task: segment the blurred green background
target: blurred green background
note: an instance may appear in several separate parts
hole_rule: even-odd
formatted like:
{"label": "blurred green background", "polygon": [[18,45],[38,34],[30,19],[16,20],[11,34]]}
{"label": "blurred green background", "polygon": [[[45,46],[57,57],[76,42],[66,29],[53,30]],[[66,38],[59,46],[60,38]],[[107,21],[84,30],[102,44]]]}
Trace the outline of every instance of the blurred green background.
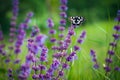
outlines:
{"label": "blurred green background", "polygon": [[[104,61],[108,47],[109,42],[112,41],[112,36],[111,36],[114,31],[113,30],[114,25],[118,23],[114,21],[115,16],[116,18],[117,10],[120,9],[120,0],[68,0],[68,6],[69,8],[67,12],[68,13],[68,17],[73,16],[83,16],[85,17],[85,21],[82,26],[79,27],[75,29],[76,33],[76,36],[74,36],[72,44],[73,45],[77,43],[75,41],[81,32],[82,30],[86,30],[87,34],[87,37],[84,44],[82,46],[81,44],[82,51],[78,53],[78,60],[75,61],[74,64],[70,70],[68,71],[69,73],[70,74],[66,75],[68,78],[68,80],[103,80],[104,76],[105,77],[103,73],[104,73],[103,67]],[[38,25],[42,32],[44,33],[48,30],[47,26],[46,21],[49,17],[52,17],[55,24],[55,28],[58,28],[59,24],[60,17],[59,16],[59,11],[60,13],[59,7],[60,3],[59,0],[18,0],[20,1],[19,8],[18,24],[23,21],[26,15],[25,14],[30,11],[33,11],[34,13],[34,18],[33,16],[32,21],[29,26]],[[12,10],[11,0],[0,0],[0,24],[5,35],[7,36],[7,35],[9,31],[10,23],[10,19],[12,15],[11,9]],[[98,63],[99,61],[101,69],[97,70],[95,70],[92,68],[92,64],[91,59],[89,53],[90,49],[95,49],[97,53]],[[118,45],[116,52],[115,61],[115,65],[119,65],[120,66],[119,62],[120,64],[120,49],[119,51],[120,45]],[[119,80],[120,78],[119,76],[120,74],[119,72],[113,72],[114,73],[110,76],[111,77],[106,79],[110,80]],[[23,58],[23,56],[27,54],[27,50],[23,46],[23,51],[26,52],[19,57]],[[65,27],[69,27],[70,26],[69,22],[70,23],[68,19],[67,26]],[[7,43],[8,45],[10,44],[8,43]],[[1,79],[2,80],[3,76]]]}
{"label": "blurred green background", "polygon": [[[113,20],[116,15],[116,13],[119,8],[120,4],[120,0],[79,0],[75,1],[73,0],[69,0],[68,2],[68,6],[69,8],[67,12],[68,13],[68,17],[72,16],[76,16],[76,15],[80,16],[84,16],[86,20],[85,24],[86,23],[96,23],[98,21],[104,21]],[[45,28],[46,26],[46,21],[48,17],[52,17],[57,26],[58,24],[59,26],[59,9],[60,1],[58,0],[18,0],[20,1],[19,8],[20,8],[19,10],[18,23],[19,23],[24,20],[25,15],[28,11],[32,11],[34,12],[34,16],[32,22],[32,24],[41,26],[39,27],[41,28]],[[12,0],[0,0],[0,23],[4,32],[6,33],[6,32],[10,26],[10,19],[12,15],[11,11],[12,9],[12,3],[11,5]]]}

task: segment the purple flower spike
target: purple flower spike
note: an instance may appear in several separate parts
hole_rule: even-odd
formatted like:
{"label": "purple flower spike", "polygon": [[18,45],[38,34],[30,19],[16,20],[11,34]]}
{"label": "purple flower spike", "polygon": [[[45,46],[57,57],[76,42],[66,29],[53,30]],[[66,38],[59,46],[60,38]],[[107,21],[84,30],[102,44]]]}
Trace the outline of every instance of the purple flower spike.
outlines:
{"label": "purple flower spike", "polygon": [[109,45],[113,47],[116,47],[117,46],[116,42],[111,42]]}
{"label": "purple flower spike", "polygon": [[120,67],[117,66],[113,69],[116,71],[120,71]]}
{"label": "purple flower spike", "polygon": [[79,51],[80,49],[80,47],[75,45],[74,47],[74,51]]}
{"label": "purple flower spike", "polygon": [[57,46],[52,46],[52,50],[58,50],[59,47]]}
{"label": "purple flower spike", "polygon": [[10,37],[15,37],[15,33],[10,33],[10,35],[9,33]]}
{"label": "purple flower spike", "polygon": [[38,71],[39,69],[39,67],[37,66],[32,66],[32,68],[34,71]]}
{"label": "purple flower spike", "polygon": [[63,63],[62,66],[62,68],[67,69],[69,68],[69,65],[67,63]]}
{"label": "purple flower spike", "polygon": [[16,64],[20,63],[20,59],[16,59],[14,62],[14,64]]}
{"label": "purple flower spike", "polygon": [[49,32],[49,34],[55,34],[57,32],[55,30],[51,29]]}
{"label": "purple flower spike", "polygon": [[12,16],[11,20],[14,21],[18,18],[16,16]]}
{"label": "purple flower spike", "polygon": [[33,16],[33,12],[29,12],[27,15],[27,17],[32,17]]}
{"label": "purple flower spike", "polygon": [[65,59],[69,62],[70,62],[74,60],[75,60],[76,56],[76,52],[72,51],[74,52],[70,52],[72,53]]}
{"label": "purple flower spike", "polygon": [[98,64],[94,64],[93,68],[94,67],[96,69],[100,68],[99,67],[99,65]]}
{"label": "purple flower spike", "polygon": [[0,47],[0,48],[4,48],[5,46],[5,44],[1,44]]}
{"label": "purple flower spike", "polygon": [[63,71],[59,71],[59,76],[63,77],[62,76],[64,75],[64,72]]}
{"label": "purple flower spike", "polygon": [[13,11],[12,13],[14,14],[12,15],[16,17],[18,14],[19,7],[18,9],[19,0],[13,0],[12,2],[13,8],[12,12]]}
{"label": "purple flower spike", "polygon": [[56,39],[55,38],[51,38],[50,40],[52,43],[56,42]]}
{"label": "purple flower spike", "polygon": [[52,20],[52,19],[49,18],[47,21],[48,26],[49,28],[53,28],[54,24]]}
{"label": "purple flower spike", "polygon": [[86,31],[83,31],[80,36],[80,38],[85,38],[86,36]]}
{"label": "purple flower spike", "polygon": [[117,15],[118,16],[114,19],[119,22],[120,22],[120,10],[118,10]]}
{"label": "purple flower spike", "polygon": [[72,28],[70,28],[68,32],[68,36],[69,35],[71,36],[75,34],[74,29]]}
{"label": "purple flower spike", "polygon": [[96,69],[97,69],[99,68],[99,64],[98,64],[96,56],[96,52],[95,51],[91,49],[90,52],[91,57],[92,55],[92,60],[94,63],[93,67]]}
{"label": "purple flower spike", "polygon": [[95,57],[95,51],[91,49],[90,53],[91,55],[91,56]]}
{"label": "purple flower spike", "polygon": [[47,21],[48,23],[52,23],[53,22],[51,18],[50,17]]}
{"label": "purple flower spike", "polygon": [[61,11],[67,11],[68,7],[65,5],[61,5],[60,8]]}
{"label": "purple flower spike", "polygon": [[15,50],[15,54],[17,54],[21,53],[21,49],[20,48],[16,48]]}
{"label": "purple flower spike", "polygon": [[15,21],[11,21],[10,24],[11,26],[15,27],[16,26],[16,22]]}
{"label": "purple flower spike", "polygon": [[117,15],[118,16],[120,16],[120,10],[118,10]]}
{"label": "purple flower spike", "polygon": [[44,80],[44,76],[45,75],[41,74],[39,75],[39,79]]}
{"label": "purple flower spike", "polygon": [[111,70],[111,68],[107,66],[105,67],[104,68],[106,72],[110,72]]}
{"label": "purple flower spike", "polygon": [[114,39],[116,39],[117,40],[120,36],[119,34],[113,34]]}
{"label": "purple flower spike", "polygon": [[12,73],[12,69],[10,67],[8,70],[8,73]]}
{"label": "purple flower spike", "polygon": [[43,45],[47,37],[48,36],[44,35],[40,34],[41,35],[36,36],[35,40],[36,44],[40,46]]}
{"label": "purple flower spike", "polygon": [[62,38],[64,37],[64,34],[59,34],[59,37]]}
{"label": "purple flower spike", "polygon": [[77,41],[80,45],[81,43],[82,45],[83,41],[82,39],[78,39]]}
{"label": "purple flower spike", "polygon": [[120,31],[120,25],[116,25],[114,28],[114,30],[119,31]]}
{"label": "purple flower spike", "polygon": [[106,60],[107,63],[112,63],[112,59],[108,58]]}
{"label": "purple flower spike", "polygon": [[47,72],[44,76],[44,79],[47,80],[51,80],[51,75],[48,73]]}
{"label": "purple flower spike", "polygon": [[60,61],[56,59],[54,59],[52,65],[51,64],[52,69],[56,70],[59,66],[60,65]]}
{"label": "purple flower spike", "polygon": [[66,20],[65,19],[61,19],[60,21],[60,25],[61,25],[65,26],[66,24]]}
{"label": "purple flower spike", "polygon": [[8,77],[12,78],[14,76],[12,74],[8,74]]}
{"label": "purple flower spike", "polygon": [[9,63],[10,61],[10,59],[6,59],[5,62],[5,63]]}
{"label": "purple flower spike", "polygon": [[31,62],[33,60],[34,56],[34,55],[30,53],[30,55],[29,53],[26,57],[26,61],[28,62]]}
{"label": "purple flower spike", "polygon": [[[113,36],[113,40],[110,44],[109,43],[110,47],[108,50],[107,54],[108,54],[105,60],[106,63],[104,68],[106,72],[105,76],[108,76],[108,72],[110,72],[112,68],[111,62],[112,64],[112,61],[113,63],[112,58],[114,55],[116,51],[115,48],[117,47],[119,38],[120,38],[119,31],[120,31],[120,27],[119,23],[120,19],[120,11],[119,9],[117,15],[116,20],[118,23],[118,24],[114,26],[114,30],[115,30],[114,34],[111,36]],[[116,69],[117,69],[117,68],[116,67]]]}
{"label": "purple flower spike", "polygon": [[0,40],[1,42],[4,38],[3,37],[3,33],[4,32],[0,31]]}
{"label": "purple flower spike", "polygon": [[34,79],[38,79],[39,77],[40,76],[35,74],[31,77]]}
{"label": "purple flower spike", "polygon": [[54,69],[53,68],[49,68],[47,71],[48,74],[53,75]]}
{"label": "purple flower spike", "polygon": [[108,53],[110,55],[114,55],[114,51],[113,50],[109,50]]}
{"label": "purple flower spike", "polygon": [[12,32],[16,32],[16,28],[10,28],[11,33]]}
{"label": "purple flower spike", "polygon": [[3,51],[1,52],[3,56],[6,56],[6,54],[7,56],[6,51]]}
{"label": "purple flower spike", "polygon": [[60,0],[61,4],[67,4],[68,0]]}
{"label": "purple flower spike", "polygon": [[96,57],[93,57],[92,61],[95,62],[97,61]]}
{"label": "purple flower spike", "polygon": [[46,70],[46,66],[44,65],[39,65],[39,69],[42,70]]}
{"label": "purple flower spike", "polygon": [[60,26],[59,29],[60,31],[64,31],[65,29],[65,27],[64,26]]}
{"label": "purple flower spike", "polygon": [[57,42],[59,43],[57,44],[63,45],[64,42],[62,40]]}
{"label": "purple flower spike", "polygon": [[67,14],[65,12],[61,12],[60,15],[62,18],[67,18]]}
{"label": "purple flower spike", "polygon": [[47,57],[48,49],[46,47],[42,47],[42,49],[40,57],[40,61],[45,62],[43,61],[47,61]]}
{"label": "purple flower spike", "polygon": [[60,53],[56,53],[52,55],[54,56],[53,57],[58,59],[62,56],[61,55]]}

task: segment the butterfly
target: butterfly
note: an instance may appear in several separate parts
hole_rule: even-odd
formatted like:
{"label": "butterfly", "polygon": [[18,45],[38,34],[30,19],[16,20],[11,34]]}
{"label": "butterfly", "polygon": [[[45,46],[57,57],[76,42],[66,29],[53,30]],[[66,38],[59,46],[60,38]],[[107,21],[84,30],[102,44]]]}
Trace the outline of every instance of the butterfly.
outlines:
{"label": "butterfly", "polygon": [[84,21],[85,20],[84,17],[80,16],[76,16],[74,17],[70,17],[70,18],[72,25],[81,25]]}

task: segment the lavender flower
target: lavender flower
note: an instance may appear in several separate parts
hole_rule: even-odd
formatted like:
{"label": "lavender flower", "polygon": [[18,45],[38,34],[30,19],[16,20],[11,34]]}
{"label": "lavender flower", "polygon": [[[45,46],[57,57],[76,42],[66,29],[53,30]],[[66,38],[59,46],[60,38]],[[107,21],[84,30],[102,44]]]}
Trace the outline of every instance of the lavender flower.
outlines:
{"label": "lavender flower", "polygon": [[0,29],[0,43],[1,41],[0,48],[0,54],[2,54],[3,56],[7,53],[4,51],[5,45],[5,44],[1,42],[4,40],[4,39],[2,31]]}
{"label": "lavender flower", "polygon": [[82,31],[79,38],[78,38],[77,42],[80,44],[82,44],[84,42],[86,35],[86,31]]}
{"label": "lavender flower", "polygon": [[[26,34],[26,30],[28,27],[27,26],[29,22],[25,21],[25,22],[20,24],[18,30],[17,41],[16,39],[14,52],[16,55],[17,58],[18,54],[20,54],[21,52],[21,47],[24,41]],[[30,19],[32,17],[33,13],[31,12],[28,13],[26,18]],[[15,63],[20,63],[19,62],[18,60],[15,60]],[[34,47],[33,47],[34,49],[36,48]],[[25,18],[25,20],[26,20],[26,19]],[[18,62],[16,62],[16,61],[17,61]]]}
{"label": "lavender flower", "polygon": [[67,63],[63,63],[62,66],[63,69],[69,69],[69,65]]}
{"label": "lavender flower", "polygon": [[120,67],[117,66],[113,69],[116,71],[120,71]]}
{"label": "lavender flower", "polygon": [[34,54],[30,53],[26,56],[26,63],[30,63],[29,64],[33,61],[34,57]]}
{"label": "lavender flower", "polygon": [[30,66],[30,64],[26,63],[21,66],[21,70],[19,75],[19,79],[22,80],[26,80],[28,77],[31,71]]}
{"label": "lavender flower", "polygon": [[60,0],[61,4],[67,4],[68,0]]}
{"label": "lavender flower", "polygon": [[[14,41],[15,36],[16,38],[16,22],[18,14],[19,8],[18,9],[19,0],[12,0],[13,9],[12,12],[13,15],[12,16],[10,26],[11,24],[10,31],[10,35],[9,33],[10,37],[9,42],[13,43]],[[10,47],[12,47],[11,45]]]}
{"label": "lavender flower", "polygon": [[116,47],[117,46],[116,42],[111,42],[109,45],[113,47]]}
{"label": "lavender flower", "polygon": [[114,30],[119,31],[120,31],[120,25],[116,25],[115,27],[114,25]]}
{"label": "lavender flower", "polygon": [[64,31],[65,29],[65,27],[61,26],[59,28],[60,31]]}
{"label": "lavender flower", "polygon": [[60,21],[60,25],[61,25],[65,26],[66,24],[66,20],[65,19],[61,19]]}
{"label": "lavender flower", "polygon": [[46,66],[44,65],[39,65],[39,68],[42,72],[42,70],[46,70]]}
{"label": "lavender flower", "polygon": [[49,18],[47,22],[49,28],[53,28],[54,24],[52,20],[52,19]]}
{"label": "lavender flower", "polygon": [[37,79],[39,79],[39,75],[34,74],[32,77],[32,78],[36,80]]}
{"label": "lavender flower", "polygon": [[63,77],[62,76],[64,75],[64,72],[63,71],[59,71],[59,76]]}
{"label": "lavender flower", "polygon": [[[119,25],[120,17],[120,12],[119,9],[117,15],[116,19],[118,22],[119,23],[115,26],[114,27],[115,33],[113,35],[113,41],[109,44],[110,46],[110,48],[109,48],[107,56],[105,60],[106,63],[104,67],[106,74],[105,72],[105,76],[108,76],[108,73],[112,70],[112,66],[109,64],[112,64],[113,61],[112,58],[113,57],[115,53],[115,49],[117,45],[117,43],[120,37],[119,33],[118,33],[120,29]],[[116,69],[118,69],[117,67]]]}
{"label": "lavender flower", "polygon": [[0,40],[1,42],[4,38],[3,39],[3,34],[1,30],[0,31]]}
{"label": "lavender flower", "polygon": [[55,38],[51,38],[50,40],[52,43],[56,42],[56,39]]}
{"label": "lavender flower", "polygon": [[42,49],[40,57],[40,61],[42,62],[47,61],[47,55],[48,49],[46,47],[42,47]]}
{"label": "lavender flower", "polygon": [[15,16],[19,15],[18,14],[19,7],[18,9],[19,0],[14,0],[12,1],[13,7],[13,15]]}
{"label": "lavender flower", "polygon": [[66,12],[61,12],[60,15],[62,18],[67,18],[67,16]]}
{"label": "lavender flower", "polygon": [[[33,27],[30,37],[28,40],[27,46],[28,50],[28,53],[25,58],[25,61],[20,67],[18,78],[20,80],[27,80],[30,75],[31,75],[32,79],[36,80],[40,79],[41,80],[57,80],[64,76],[65,74],[65,70],[69,69],[70,67],[70,63],[76,59],[77,59],[77,51],[81,50],[79,49],[81,48],[77,45],[75,45],[73,46],[74,50],[69,54],[68,55],[70,45],[72,41],[72,36],[74,36],[75,35],[74,26],[71,26],[68,31],[67,35],[64,35],[64,32],[67,21],[66,20],[67,16],[67,12],[66,12],[68,8],[67,5],[67,0],[60,0],[60,11],[61,9],[60,16],[61,18],[59,23],[60,23],[59,29],[60,33],[58,34],[59,38],[59,40],[57,40],[56,36],[53,34],[56,34],[56,30],[54,28],[54,24],[52,20],[52,19],[49,18],[47,22],[47,26],[48,26],[50,30],[47,32],[51,35],[47,35],[50,36],[50,40],[53,45],[48,48],[52,48],[54,51],[54,53],[52,59],[52,63],[48,63],[51,61],[47,61],[50,59],[47,59],[48,55],[48,49],[45,45],[45,41],[47,37],[46,35],[40,33],[40,31],[38,27],[36,26]],[[18,29],[14,28],[17,26],[16,19],[17,21],[18,11],[18,0],[14,0],[13,4],[13,17],[11,18],[11,22],[10,35],[9,33],[10,39],[8,40],[12,43],[14,43],[14,46],[10,46],[9,48],[10,50],[14,49],[14,53],[16,57],[15,56],[14,64],[16,64],[20,63],[21,60],[18,58],[20,53],[24,51],[21,48],[24,43],[24,42],[26,39],[26,31],[29,27],[29,24],[33,15],[32,11],[31,13],[30,11],[26,16],[25,20],[19,25]],[[0,45],[0,52],[5,55],[6,55],[6,53],[3,49],[4,47],[1,43]],[[13,77],[14,75],[12,70],[9,70],[8,73],[9,77]],[[85,38],[86,34],[84,31],[80,37],[81,41],[82,40]],[[9,56],[6,60],[7,64],[9,62],[11,58]],[[3,33],[0,33],[0,39],[1,41],[3,36],[1,34]],[[98,67],[96,63],[94,67]],[[17,31],[17,36],[16,34]],[[16,40],[15,42],[13,41]],[[63,38],[64,37],[66,38]],[[94,60],[95,62],[95,59]]]}
{"label": "lavender flower", "polygon": [[60,10],[63,11],[67,11],[68,9],[68,7],[67,6],[63,4],[63,5],[60,6]]}
{"label": "lavender flower", "polygon": [[9,80],[13,79],[13,73],[12,69],[8,69],[8,79],[11,79]]}
{"label": "lavender flower", "polygon": [[107,73],[111,71],[111,68],[109,66],[105,66],[104,68],[106,72]]}
{"label": "lavender flower", "polygon": [[18,64],[20,61],[20,59],[16,59],[14,62],[14,64]]}
{"label": "lavender flower", "polygon": [[39,35],[35,37],[35,42],[37,45],[42,46],[44,43],[47,37],[46,35],[40,34]]}
{"label": "lavender flower", "polygon": [[66,58],[66,61],[71,62],[76,59],[77,59],[76,52],[72,51],[74,52],[69,53],[71,54],[67,56],[69,57]]}
{"label": "lavender flower", "polygon": [[96,53],[95,51],[91,49],[90,52],[91,58],[92,56],[92,61],[94,62],[94,66],[92,66],[96,69],[100,68],[99,67],[96,57],[96,56],[95,52]]}
{"label": "lavender flower", "polygon": [[57,32],[55,30],[51,29],[49,32],[49,34],[55,34]]}
{"label": "lavender flower", "polygon": [[118,16],[114,19],[119,22],[120,22],[120,10],[118,10],[117,15]]}
{"label": "lavender flower", "polygon": [[38,27],[36,26],[35,26],[32,28],[31,37],[35,37],[40,31]]}
{"label": "lavender flower", "polygon": [[60,61],[56,59],[54,59],[52,64],[51,67],[51,68],[55,70],[59,67],[60,63]]}
{"label": "lavender flower", "polygon": [[74,47],[74,51],[79,51],[80,49],[80,47],[76,45]]}

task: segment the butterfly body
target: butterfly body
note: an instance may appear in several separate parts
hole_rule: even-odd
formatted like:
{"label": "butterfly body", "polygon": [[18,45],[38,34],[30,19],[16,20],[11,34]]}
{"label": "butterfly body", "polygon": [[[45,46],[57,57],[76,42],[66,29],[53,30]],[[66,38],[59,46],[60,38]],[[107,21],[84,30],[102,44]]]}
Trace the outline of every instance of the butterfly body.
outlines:
{"label": "butterfly body", "polygon": [[81,25],[84,21],[84,17],[80,16],[76,16],[74,17],[69,18],[71,19],[72,26],[73,25]]}

